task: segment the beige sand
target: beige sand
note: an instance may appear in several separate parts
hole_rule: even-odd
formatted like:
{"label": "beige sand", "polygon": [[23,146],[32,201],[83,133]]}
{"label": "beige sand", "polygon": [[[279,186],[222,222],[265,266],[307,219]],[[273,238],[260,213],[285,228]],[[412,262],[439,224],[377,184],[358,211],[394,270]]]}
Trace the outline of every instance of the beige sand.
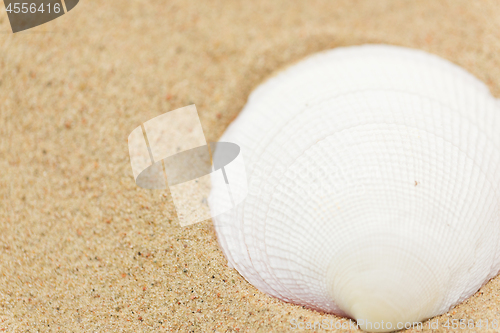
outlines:
{"label": "beige sand", "polygon": [[[138,189],[133,180],[127,145],[128,134],[142,122],[162,113],[193,103],[197,105],[207,139],[216,140],[241,109],[252,89],[274,71],[317,51],[344,45],[368,43],[388,43],[427,50],[459,64],[487,83],[494,95],[500,98],[500,1],[371,1],[147,1],[105,1],[83,0],[72,12],[52,22],[22,33],[12,34],[2,5],[0,15],[0,249],[0,329],[13,332],[28,331],[121,331],[136,332],[157,330],[188,332],[281,332],[290,330],[290,319],[306,322],[337,318],[273,299],[256,290],[235,271],[227,267],[209,221],[184,228],[179,227],[169,192]],[[468,301],[438,318],[441,326],[449,319],[500,319],[500,277],[489,283]]]}

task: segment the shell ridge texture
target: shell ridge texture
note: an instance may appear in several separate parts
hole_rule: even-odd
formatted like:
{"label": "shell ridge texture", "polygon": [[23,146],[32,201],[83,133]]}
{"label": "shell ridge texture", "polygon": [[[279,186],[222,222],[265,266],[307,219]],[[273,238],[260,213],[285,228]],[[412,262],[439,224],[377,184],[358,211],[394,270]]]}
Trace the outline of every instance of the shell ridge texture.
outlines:
{"label": "shell ridge texture", "polygon": [[[469,297],[500,271],[500,102],[491,95],[486,85],[455,64],[422,51],[384,45],[366,45],[339,48],[313,55],[275,75],[255,89],[244,108],[222,136],[221,141],[232,142],[240,146],[247,174],[248,196],[232,210],[213,218],[219,243],[230,265],[259,290],[288,302],[365,322],[403,323],[421,321],[443,313]],[[218,198],[211,195],[209,205],[216,205]],[[386,326],[377,330],[393,331]],[[361,324],[361,329],[374,330]]]}

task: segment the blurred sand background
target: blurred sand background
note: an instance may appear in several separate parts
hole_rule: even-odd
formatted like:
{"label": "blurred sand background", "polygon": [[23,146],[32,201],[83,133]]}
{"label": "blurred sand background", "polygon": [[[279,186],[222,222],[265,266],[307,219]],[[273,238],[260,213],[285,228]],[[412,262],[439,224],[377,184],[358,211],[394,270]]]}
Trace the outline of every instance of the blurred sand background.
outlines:
{"label": "blurred sand background", "polygon": [[[203,332],[282,332],[290,330],[290,321],[311,322],[324,319],[345,320],[273,299],[258,291],[226,264],[209,221],[183,228],[179,227],[169,192],[144,190],[134,185],[126,138],[136,126],[162,113],[195,103],[208,141],[216,140],[241,109],[252,89],[274,72],[314,52],[339,46],[369,43],[386,43],[422,49],[443,57],[465,68],[487,84],[496,97],[500,97],[500,1],[398,1],[284,1],[156,1],[105,1],[83,0],[72,11],[56,20],[24,32],[12,35],[3,3],[0,13],[0,330],[14,332],[146,331]],[[468,301],[440,317],[440,327],[448,319],[500,319],[500,277],[486,285]]]}

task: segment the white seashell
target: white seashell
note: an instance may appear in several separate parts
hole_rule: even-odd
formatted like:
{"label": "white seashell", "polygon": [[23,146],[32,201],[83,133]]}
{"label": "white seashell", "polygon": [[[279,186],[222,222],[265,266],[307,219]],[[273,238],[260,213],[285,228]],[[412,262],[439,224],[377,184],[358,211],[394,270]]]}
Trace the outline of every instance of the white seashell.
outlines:
{"label": "white seashell", "polygon": [[[235,210],[213,218],[218,238],[229,263],[257,288],[282,300],[356,319],[363,330],[393,331],[402,323],[420,321],[441,314],[469,297],[500,271],[500,107],[484,84],[461,68],[436,56],[420,51],[390,46],[372,45],[341,48],[314,55],[287,69],[258,87],[252,94],[242,112],[226,131],[221,140],[238,144],[243,154],[249,185],[249,195]],[[379,323],[379,330],[367,323]],[[217,207],[217,197],[209,205]]]}

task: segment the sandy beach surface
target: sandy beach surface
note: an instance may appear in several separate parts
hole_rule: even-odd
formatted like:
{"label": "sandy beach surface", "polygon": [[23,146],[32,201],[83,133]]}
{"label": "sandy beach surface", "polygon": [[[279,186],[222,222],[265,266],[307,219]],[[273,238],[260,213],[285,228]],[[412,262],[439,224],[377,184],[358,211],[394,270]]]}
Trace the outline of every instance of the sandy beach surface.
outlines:
{"label": "sandy beach surface", "polygon": [[[291,323],[311,323],[324,320],[346,325],[347,320],[282,302],[258,291],[225,263],[210,221],[180,228],[169,190],[144,190],[135,185],[132,174],[127,143],[128,134],[140,124],[160,114],[190,104],[196,104],[207,140],[216,141],[242,108],[250,92],[274,72],[315,52],[340,46],[370,43],[385,43],[427,50],[463,67],[486,83],[496,97],[500,97],[500,1],[371,1],[191,1],[105,1],[83,0],[69,13],[47,24],[13,35],[2,3],[0,14],[0,330],[11,332],[278,332],[293,331]],[[451,319],[500,321],[500,278],[494,279],[464,303],[436,319],[440,331],[461,331],[443,326]],[[431,330],[427,322],[423,331]]]}

